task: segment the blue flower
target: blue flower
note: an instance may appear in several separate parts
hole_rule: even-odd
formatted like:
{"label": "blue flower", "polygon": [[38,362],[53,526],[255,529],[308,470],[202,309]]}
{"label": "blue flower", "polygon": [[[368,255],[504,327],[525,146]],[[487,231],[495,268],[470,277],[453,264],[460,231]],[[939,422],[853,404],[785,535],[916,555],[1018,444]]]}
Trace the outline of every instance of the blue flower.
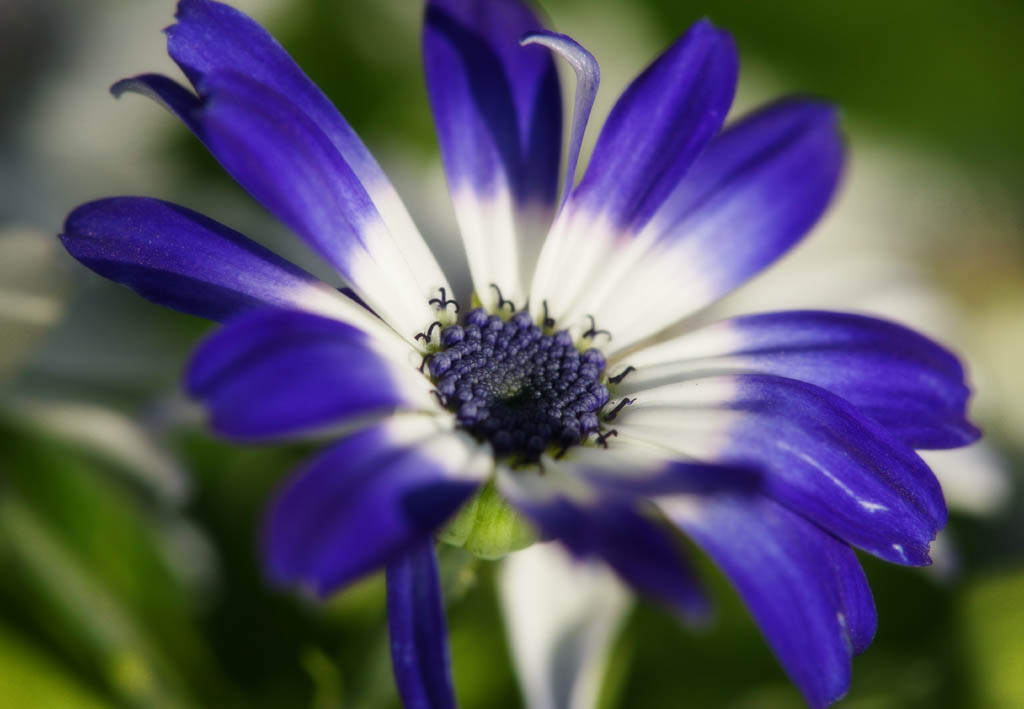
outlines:
{"label": "blue flower", "polygon": [[[83,204],[68,217],[61,240],[78,261],[157,303],[225,323],[195,351],[186,389],[206,406],[215,432],[254,442],[330,432],[338,439],[294,477],[273,504],[266,531],[267,566],[274,580],[328,593],[386,564],[394,667],[399,690],[410,708],[454,705],[433,541],[436,534],[493,557],[530,541],[519,525],[504,540],[479,540],[513,504],[545,539],[558,539],[575,557],[601,559],[625,581],[687,618],[700,618],[707,603],[669,526],[687,533],[733,581],[784,668],[813,707],[841,698],[849,685],[851,657],[869,646],[877,626],[873,600],[853,547],[897,564],[927,565],[929,543],[947,519],[941,489],[914,449],[962,447],[979,435],[964,416],[968,394],[961,365],[947,350],[902,326],[858,315],[810,311],[761,313],[689,329],[678,324],[767,267],[804,235],[824,211],[839,181],[844,154],[834,109],[812,99],[786,98],[722,128],[736,88],[737,54],[728,33],[699,21],[638,76],[615,104],[578,185],[574,168],[600,74],[592,56],[569,37],[545,31],[527,7],[513,0],[430,0],[422,36],[428,92],[478,308],[456,297],[389,181],[343,117],[262,27],[225,5],[205,0],[181,0],[167,47],[195,91],[155,74],[120,81],[112,91],[146,93],[176,114],[239,183],[328,262],[352,290],[338,291],[217,222],[173,204],[134,196]],[[552,51],[574,66],[578,82],[560,201],[561,97]]]}

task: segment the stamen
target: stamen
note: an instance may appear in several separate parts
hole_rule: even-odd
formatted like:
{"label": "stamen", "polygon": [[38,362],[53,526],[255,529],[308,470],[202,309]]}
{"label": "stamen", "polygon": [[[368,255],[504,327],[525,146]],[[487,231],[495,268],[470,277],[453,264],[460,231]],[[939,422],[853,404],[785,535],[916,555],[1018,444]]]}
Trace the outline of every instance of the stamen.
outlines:
{"label": "stamen", "polygon": [[632,365],[628,365],[620,374],[608,378],[608,381],[613,384],[618,384],[630,373],[637,370]]}
{"label": "stamen", "polygon": [[621,410],[626,406],[635,403],[636,399],[623,398],[615,407],[614,409],[605,416],[604,421],[607,422],[613,421]]}
{"label": "stamen", "polygon": [[455,313],[459,313],[459,305],[456,299],[448,299],[446,296],[446,289],[440,286],[439,290],[441,295],[440,299],[436,298],[428,300],[428,304],[438,304],[439,310],[445,310],[449,304],[454,305]]}
{"label": "stamen", "polygon": [[496,291],[498,298],[498,308],[499,310],[503,309],[506,304],[509,306],[509,312],[515,313],[515,308],[514,303],[510,300],[505,300],[502,295],[500,288],[495,284],[491,282],[490,287]]}
{"label": "stamen", "polygon": [[611,429],[604,432],[599,433],[596,437],[596,442],[604,448],[606,449],[608,448],[607,439],[610,437],[617,437],[617,429]]}
{"label": "stamen", "polygon": [[426,331],[426,341],[429,343],[431,340],[431,334],[435,327],[443,327],[443,323],[439,321],[434,321],[430,325]]}
{"label": "stamen", "polygon": [[546,300],[542,301],[543,311],[542,326],[546,329],[552,328],[555,324],[555,320],[549,316],[548,305]]}
{"label": "stamen", "polygon": [[586,317],[590,320],[591,327],[586,332],[582,333],[582,337],[590,339],[594,339],[599,334],[604,334],[608,336],[609,340],[611,340],[611,334],[609,331],[601,329],[596,329],[596,323],[594,317],[588,314]]}

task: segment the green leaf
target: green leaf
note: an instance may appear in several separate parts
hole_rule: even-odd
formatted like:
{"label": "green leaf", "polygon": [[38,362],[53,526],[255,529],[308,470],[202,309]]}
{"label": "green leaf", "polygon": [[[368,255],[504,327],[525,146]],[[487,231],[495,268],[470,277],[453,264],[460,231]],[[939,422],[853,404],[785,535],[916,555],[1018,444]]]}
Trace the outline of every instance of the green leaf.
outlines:
{"label": "green leaf", "polygon": [[1024,648],[1024,602],[1024,572],[986,578],[973,583],[962,597],[963,628],[966,635],[967,652],[963,653],[980,695],[986,700],[985,706],[998,707],[1024,707]]}
{"label": "green leaf", "polygon": [[67,669],[20,637],[4,625],[0,623],[0,685],[2,689],[4,705],[12,707],[45,707],[49,709],[105,709],[113,705],[98,697]]}
{"label": "green leaf", "polygon": [[181,688],[180,678],[155,647],[146,633],[84,566],[68,552],[31,510],[15,497],[9,495],[0,501],[0,531],[5,541],[5,577],[17,578],[22,591],[33,601],[26,606],[28,611],[37,615],[37,622],[48,625],[51,634],[58,642],[70,640],[69,647],[81,653],[77,659],[101,676],[114,694],[131,705],[157,708],[194,706]]}

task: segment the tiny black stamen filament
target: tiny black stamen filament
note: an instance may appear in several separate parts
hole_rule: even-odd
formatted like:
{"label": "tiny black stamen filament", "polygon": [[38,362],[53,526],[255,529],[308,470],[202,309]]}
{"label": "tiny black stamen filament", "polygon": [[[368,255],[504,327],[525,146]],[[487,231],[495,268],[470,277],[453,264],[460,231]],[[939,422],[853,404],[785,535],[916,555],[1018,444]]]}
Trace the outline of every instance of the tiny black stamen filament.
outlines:
{"label": "tiny black stamen filament", "polygon": [[617,384],[621,382],[628,374],[637,370],[631,365],[629,365],[619,374],[612,377],[608,377],[608,381],[613,384]]}
{"label": "tiny black stamen filament", "polygon": [[601,329],[597,329],[595,320],[593,316],[588,314],[586,317],[590,320],[590,328],[581,334],[584,338],[593,339],[599,334],[604,334],[608,336],[609,340],[611,339],[611,334],[609,331]]}
{"label": "tiny black stamen filament", "polygon": [[604,422],[610,422],[614,420],[622,409],[626,406],[635,403],[636,399],[623,398],[614,408],[614,409],[604,417]]}
{"label": "tiny black stamen filament", "polygon": [[542,301],[543,311],[542,325],[544,329],[549,329],[553,327],[555,323],[555,320],[549,316],[548,305],[546,300]]}
{"label": "tiny black stamen filament", "polygon": [[448,305],[454,305],[455,314],[459,312],[459,303],[454,299],[448,299],[446,296],[446,290],[443,286],[438,289],[440,291],[441,297],[428,300],[428,304],[437,304],[440,310],[445,310]]}
{"label": "tiny black stamen filament", "polygon": [[497,284],[491,283],[490,287],[494,289],[498,297],[498,308],[499,310],[503,309],[505,305],[509,305],[509,312],[514,313],[515,309],[514,303],[510,300],[507,300],[503,298],[501,291]]}
{"label": "tiny black stamen filament", "polygon": [[443,327],[443,323],[439,321],[433,321],[425,332],[417,333],[414,337],[415,340],[423,339],[425,343],[429,344],[431,341],[431,335],[433,331],[436,327]]}
{"label": "tiny black stamen filament", "polygon": [[606,449],[608,448],[607,439],[611,437],[617,437],[618,433],[616,429],[610,429],[599,433],[596,437],[596,442],[604,448]]}

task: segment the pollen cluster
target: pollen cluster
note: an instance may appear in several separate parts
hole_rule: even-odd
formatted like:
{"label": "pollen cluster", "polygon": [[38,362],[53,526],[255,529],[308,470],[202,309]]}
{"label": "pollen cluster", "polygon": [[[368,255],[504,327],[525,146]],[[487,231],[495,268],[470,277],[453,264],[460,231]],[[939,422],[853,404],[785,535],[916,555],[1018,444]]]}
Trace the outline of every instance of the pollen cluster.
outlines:
{"label": "pollen cluster", "polygon": [[427,357],[426,364],[442,404],[454,413],[462,426],[479,439],[490,441],[497,455],[533,462],[550,446],[561,450],[582,442],[599,428],[598,410],[609,400],[609,391],[600,381],[606,361],[599,350],[591,348],[580,353],[566,329],[548,334],[534,322],[527,311],[519,311],[507,320],[478,308],[467,313],[460,324],[447,327],[440,332],[441,349]]}

